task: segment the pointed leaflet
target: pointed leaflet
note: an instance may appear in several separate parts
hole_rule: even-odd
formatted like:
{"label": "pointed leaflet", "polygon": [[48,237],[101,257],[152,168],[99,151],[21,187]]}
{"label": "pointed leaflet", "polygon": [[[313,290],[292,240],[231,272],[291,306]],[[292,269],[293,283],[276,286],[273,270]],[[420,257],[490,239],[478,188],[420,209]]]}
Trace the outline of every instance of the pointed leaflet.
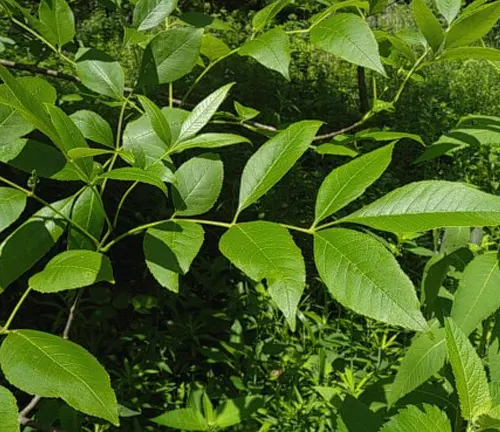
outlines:
{"label": "pointed leaflet", "polygon": [[252,19],[252,23],[253,31],[257,32],[263,29],[267,23],[268,23],[283,9],[290,3],[290,0],[277,0],[256,13]]}
{"label": "pointed leaflet", "polygon": [[[75,160],[83,158],[93,158],[94,156],[98,156],[106,154],[114,154],[115,152],[111,150],[100,149],[94,148],[75,148],[70,150],[69,150],[67,154],[70,159]],[[122,154],[124,152],[119,152]]]}
{"label": "pointed leaflet", "polygon": [[413,285],[390,252],[379,242],[369,235],[346,229],[336,228],[317,232],[314,238],[314,257],[318,273],[333,297],[343,305],[358,313],[389,324],[419,331],[426,330],[427,324],[419,309],[419,305]]}
{"label": "pointed leaflet", "polygon": [[149,119],[152,128],[156,134],[163,142],[168,149],[171,143],[171,134],[169,125],[165,117],[159,108],[150,100],[146,96],[139,95],[138,97]]}
{"label": "pointed leaflet", "polygon": [[267,68],[278,72],[290,81],[289,68],[291,59],[290,42],[288,34],[282,28],[276,28],[247,42],[239,49],[238,53],[242,56],[250,56]]}
{"label": "pointed leaflet", "polygon": [[203,33],[203,29],[189,28],[182,28],[178,29],[173,29],[159,33],[148,45],[143,56],[139,80],[139,84],[151,86],[175,81],[189,73],[194,67],[198,59]]}
{"label": "pointed leaflet", "polygon": [[177,215],[186,216],[200,215],[210,210],[217,200],[222,188],[223,178],[224,174],[222,162],[217,154],[206,153],[190,159],[186,162],[176,171],[175,176],[177,181],[173,193],[174,202]]}
{"label": "pointed leaflet", "polygon": [[178,140],[182,142],[182,141],[190,138],[197,134],[209,121],[217,111],[224,100],[226,98],[234,83],[230,83],[220,88],[212,93],[193,108],[182,125],[180,134]]}
{"label": "pointed leaflet", "polygon": [[445,413],[435,406],[424,404],[422,410],[415,406],[409,406],[404,409],[399,411],[396,415],[392,417],[390,421],[384,425],[380,432],[452,432],[450,421]]}
{"label": "pointed leaflet", "polygon": [[197,409],[189,408],[185,408],[167,412],[155,418],[151,419],[154,423],[176,429],[179,429],[185,431],[209,431],[210,429],[209,425],[202,415]]}
{"label": "pointed leaflet", "polygon": [[321,125],[320,121],[303,121],[293,124],[268,141],[258,149],[248,161],[244,169],[242,176],[240,189],[238,213],[251,205],[272,188],[293,166],[308,148]]}
{"label": "pointed leaflet", "polygon": [[104,52],[93,48],[80,48],[76,55],[76,69],[78,76],[84,86],[97,93],[119,100],[123,97],[125,81],[125,76],[120,63],[112,58]]}
{"label": "pointed leaflet", "polygon": [[[61,217],[48,208],[44,207],[30,218],[5,239],[0,245],[0,292],[3,290],[41,259],[56,243],[64,231],[66,226],[66,221]],[[70,211],[73,198],[67,198],[52,204],[52,206],[64,215],[68,216]]]}
{"label": "pointed leaflet", "polygon": [[85,138],[110,148],[114,148],[114,141],[112,129],[108,122],[98,114],[92,111],[86,110],[80,110],[70,115],[71,120],[74,122],[84,137]]}
{"label": "pointed leaflet", "polygon": [[436,0],[436,5],[439,11],[445,18],[449,25],[457,16],[460,10],[461,6],[461,0]]}
{"label": "pointed leaflet", "polygon": [[207,57],[210,62],[214,62],[216,60],[229,54],[231,50],[226,44],[225,42],[209,33],[203,35],[200,52],[203,55]]}
{"label": "pointed leaflet", "polygon": [[143,247],[147,265],[152,274],[161,285],[172,291],[177,293],[179,290],[179,275],[183,275],[188,272],[192,262],[198,253],[204,241],[204,232],[202,227],[196,224],[189,222],[180,221],[176,222],[166,222],[153,228],[148,229],[144,238]]}
{"label": "pointed leaflet", "polygon": [[133,16],[133,24],[141,31],[152,29],[162,23],[175,9],[177,5],[178,0],[139,0],[135,6]]}
{"label": "pointed leaflet", "polygon": [[419,232],[441,227],[464,226],[491,226],[500,224],[500,198],[480,191],[464,184],[445,181],[421,181],[404,186],[391,192],[373,203],[346,217],[343,221],[357,223],[381,230],[392,232]]}
{"label": "pointed leaflet", "polygon": [[353,158],[360,154],[355,150],[354,150],[347,146],[330,143],[319,145],[315,150],[317,154],[326,155],[344,156]]}
{"label": "pointed leaflet", "polygon": [[170,153],[179,153],[189,149],[198,148],[218,148],[241,143],[251,143],[248,139],[239,135],[224,133],[205,133],[184,141],[178,142],[172,146]]}
{"label": "pointed leaflet", "polygon": [[387,168],[391,161],[394,144],[391,144],[371,152],[333,170],[331,174],[327,176],[319,190],[316,203],[315,216],[315,225],[345,206],[363,194],[365,190],[379,178]]}
{"label": "pointed leaflet", "polygon": [[158,172],[157,172],[152,165],[148,170],[134,167],[128,167],[120,168],[104,173],[99,176],[101,178],[106,178],[114,180],[123,181],[139,182],[151,185],[157,187],[165,193],[167,193],[167,188]]}
{"label": "pointed leaflet", "polygon": [[483,367],[481,360],[466,335],[451,318],[446,318],[446,342],[449,358],[455,379],[455,384],[460,401],[460,405],[462,417],[467,420],[473,420],[489,411],[491,407],[491,400],[486,373]]}
{"label": "pointed leaflet", "polygon": [[425,1],[426,0],[413,0],[412,5],[413,14],[419,29],[434,52],[438,51],[444,38],[444,31],[439,22]]}
{"label": "pointed leaflet", "polygon": [[25,194],[15,189],[4,187],[0,187],[0,233],[17,220],[25,209],[27,199]]}
{"label": "pointed leaflet", "polygon": [[295,244],[292,237],[287,230],[279,225],[268,222],[249,222],[234,226],[222,236],[219,245],[221,252],[238,268],[244,272],[247,276],[256,281],[266,280],[269,293],[271,297],[285,316],[291,328],[295,330],[295,321],[298,305],[305,286],[305,264],[300,250]]}
{"label": "pointed leaflet", "polygon": [[315,26],[311,31],[311,42],[319,48],[336,55],[354,64],[372,69],[380,73],[385,76],[385,71],[380,59],[378,45],[374,36],[368,24],[360,17],[356,15],[348,13],[339,13]]}
{"label": "pointed leaflet", "polygon": [[13,394],[8,390],[4,387],[0,386],[0,430],[3,432],[20,432],[19,416],[18,411],[17,402]]}
{"label": "pointed leaflet", "polygon": [[75,28],[74,15],[66,0],[42,0],[39,7],[39,14],[40,22],[47,28],[45,35],[53,45],[60,47],[73,40],[75,33]]}
{"label": "pointed leaflet", "polygon": [[500,61],[500,50],[498,49],[486,47],[475,47],[463,47],[453,48],[445,51],[439,56],[437,60],[448,60],[452,61],[461,60],[470,60],[468,59],[491,61]]}
{"label": "pointed leaflet", "polygon": [[0,348],[0,365],[7,381],[21,390],[27,393],[49,398],[56,397],[61,398],[72,407],[87,414],[105,419],[118,426],[119,422],[116,398],[110,384],[110,378],[104,369],[95,358],[82,347],[60,337],[32,330],[18,330],[10,332]]}
{"label": "pointed leaflet", "polygon": [[355,140],[365,140],[384,141],[388,141],[399,140],[405,138],[413,140],[425,146],[425,143],[419,135],[408,133],[393,131],[364,131],[357,133],[354,137]]}
{"label": "pointed leaflet", "polygon": [[251,120],[256,117],[261,113],[257,110],[253,108],[245,106],[236,101],[234,101],[234,107],[239,117],[242,121],[246,121]]}

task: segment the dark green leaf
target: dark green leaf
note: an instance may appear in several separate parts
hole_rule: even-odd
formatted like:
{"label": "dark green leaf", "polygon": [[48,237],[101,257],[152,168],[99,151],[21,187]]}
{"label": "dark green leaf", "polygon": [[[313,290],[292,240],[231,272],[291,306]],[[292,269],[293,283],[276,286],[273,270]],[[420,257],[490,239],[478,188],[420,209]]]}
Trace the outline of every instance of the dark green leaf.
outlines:
{"label": "dark green leaf", "polygon": [[435,406],[424,404],[422,410],[414,406],[409,406],[402,410],[392,417],[390,421],[384,425],[380,432],[452,432],[450,421],[445,413]]}
{"label": "dark green leaf", "polygon": [[209,425],[198,410],[190,408],[185,408],[167,412],[150,420],[160,425],[167,426],[171,428],[178,429],[185,431],[209,431]]}
{"label": "dark green leaf", "polygon": [[75,28],[74,15],[66,0],[42,0],[39,7],[39,15],[40,21],[46,28],[45,36],[50,35],[49,42],[60,47],[73,40],[75,33]]}
{"label": "dark green leaf", "polygon": [[290,0],[277,0],[267,6],[255,14],[252,20],[253,31],[257,32],[261,30],[280,12],[290,3]]}
{"label": "dark green leaf", "polygon": [[86,110],[81,110],[72,114],[70,117],[85,138],[110,148],[114,148],[114,141],[112,129],[108,122],[98,114],[92,111]]}
{"label": "dark green leaf", "polygon": [[216,409],[216,418],[214,424],[221,429],[230,427],[241,423],[248,418],[263,405],[264,401],[262,398],[254,396],[249,396],[225,401]]}
{"label": "dark green leaf", "polygon": [[171,141],[171,134],[169,125],[165,117],[159,108],[150,100],[147,97],[139,95],[138,97],[149,119],[152,128],[156,134],[163,142],[166,148],[170,147]]}

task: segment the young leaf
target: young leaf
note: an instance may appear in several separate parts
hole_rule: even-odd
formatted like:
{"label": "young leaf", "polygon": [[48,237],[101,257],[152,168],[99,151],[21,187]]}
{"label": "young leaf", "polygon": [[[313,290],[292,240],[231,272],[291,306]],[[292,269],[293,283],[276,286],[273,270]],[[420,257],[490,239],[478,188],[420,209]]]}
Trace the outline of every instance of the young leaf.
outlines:
{"label": "young leaf", "polygon": [[74,15],[66,0],[42,0],[39,7],[39,15],[40,21],[46,28],[45,36],[50,35],[49,42],[60,47],[73,40],[75,33],[75,24]]}
{"label": "young leaf", "polygon": [[455,379],[455,383],[460,402],[461,413],[463,418],[467,420],[474,420],[483,414],[487,414],[491,407],[491,399],[485,370],[484,369],[481,360],[466,335],[451,318],[446,318],[446,342],[449,357]]}
{"label": "young leaf", "polygon": [[402,410],[390,419],[379,432],[452,432],[450,421],[445,413],[435,406],[424,404],[423,406],[423,410],[421,410],[415,406],[409,406]]}
{"label": "young leaf", "polygon": [[320,121],[302,121],[289,126],[286,130],[282,131],[259,148],[248,161],[244,169],[242,176],[240,189],[238,213],[251,205],[272,188],[293,166],[308,148],[321,125]]}
{"label": "young leaf", "polygon": [[464,184],[445,181],[421,181],[404,186],[391,192],[373,203],[346,217],[343,221],[357,223],[381,230],[392,232],[413,232],[426,231],[434,228],[460,226],[491,226],[500,224],[500,198],[480,191]]}
{"label": "young leaf", "polygon": [[135,182],[135,181],[151,185],[157,187],[165,193],[167,193],[167,189],[166,186],[161,178],[155,170],[149,169],[146,170],[134,167],[126,167],[124,168],[120,168],[101,174],[99,178],[106,178],[114,180]]}
{"label": "young leaf", "polygon": [[178,1],[176,0],[139,0],[135,6],[133,16],[133,23],[139,31],[149,30],[161,24],[176,8]]}
{"label": "young leaf", "polygon": [[189,28],[182,28],[178,29],[173,29],[159,33],[148,45],[144,53],[142,63],[139,82],[142,85],[154,86],[159,84],[170,83],[179,79],[189,73],[194,67],[198,59],[203,33],[203,29]]}
{"label": "young leaf", "polygon": [[315,26],[311,32],[311,42],[319,48],[336,55],[345,60],[360,66],[366,67],[374,70],[385,76],[386,74],[380,59],[378,45],[374,36],[369,26],[362,18],[357,15],[348,13],[339,13]]}
{"label": "young leaf", "polygon": [[251,143],[248,139],[239,135],[224,133],[204,133],[187,140],[180,142],[178,142],[172,146],[170,153],[180,153],[186,150],[196,148],[203,148],[207,149],[218,148],[241,143]]}
{"label": "young leaf", "polygon": [[212,93],[193,108],[182,125],[180,134],[178,140],[181,141],[191,138],[197,134],[209,121],[219,108],[222,103],[226,98],[234,83],[230,83],[220,88]]}
{"label": "young leaf", "polygon": [[277,0],[267,6],[255,14],[252,20],[252,25],[254,33],[255,33],[261,30],[280,12],[290,3],[290,0]]}
{"label": "young leaf", "polygon": [[179,292],[179,275],[183,275],[188,272],[192,262],[198,253],[204,241],[204,232],[202,227],[196,224],[188,222],[179,221],[177,222],[165,222],[164,224],[148,229],[144,238],[143,247],[147,266],[156,280],[164,287],[175,293]]}
{"label": "young leaf", "polygon": [[269,293],[271,297],[285,316],[292,330],[295,329],[296,314],[299,302],[305,286],[305,264],[300,250],[295,244],[288,230],[274,223],[260,221],[239,224],[228,230],[222,237],[219,244],[220,251],[238,268],[244,272],[247,276],[256,281],[266,279]]}
{"label": "young leaf", "polygon": [[238,52],[242,56],[250,56],[265,67],[278,72],[285,77],[285,79],[290,80],[289,67],[291,59],[290,42],[288,34],[282,28],[276,28],[247,42],[242,46]]}
{"label": "young leaf", "polygon": [[418,26],[428,43],[434,52],[438,51],[444,39],[444,31],[439,22],[425,1],[426,0],[413,0],[412,5],[413,15]]}
{"label": "young leaf", "polygon": [[74,122],[84,137],[85,138],[113,149],[115,146],[112,129],[108,122],[98,114],[92,111],[86,110],[80,110],[70,115],[71,120]]}
{"label": "young leaf", "polygon": [[169,125],[165,117],[159,108],[150,100],[146,96],[139,95],[138,97],[149,119],[151,126],[156,134],[163,142],[168,149],[171,143],[171,133]]}
{"label": "young leaf", "polygon": [[500,50],[498,49],[486,47],[475,47],[461,47],[449,49],[445,50],[438,58],[437,60],[445,60],[452,61],[467,60],[471,59],[475,60],[494,61],[500,61]]}
{"label": "young leaf", "polygon": [[241,397],[236,399],[225,400],[216,410],[216,418],[214,423],[218,428],[223,429],[239,424],[250,417],[255,412],[263,405],[264,401],[262,398],[254,396],[249,396],[245,397]]}
{"label": "young leaf", "polygon": [[342,208],[363,194],[367,188],[377,180],[387,168],[391,161],[394,144],[391,144],[371,152],[333,170],[325,179],[319,190],[316,203],[315,216],[315,225]]}
{"label": "young leaf", "polygon": [[318,232],[314,238],[314,258],[319,274],[332,296],[344,306],[353,310],[358,313],[386,323],[418,331],[427,330],[427,324],[419,308],[419,304],[413,285],[390,252],[379,242],[369,235],[342,228],[335,228]]}
{"label": "young leaf", "polygon": [[17,220],[21,215],[25,208],[27,200],[26,196],[23,192],[7,187],[0,187],[0,233]]}
{"label": "young leaf", "polygon": [[191,408],[185,408],[167,412],[155,418],[151,419],[153,422],[163,426],[167,426],[174,429],[179,429],[185,431],[209,431],[210,429],[207,422],[198,410]]}
{"label": "young leaf", "polygon": [[451,24],[457,16],[460,10],[461,6],[461,0],[436,0],[436,5],[439,11],[445,18],[449,25]]}
{"label": "young leaf", "polygon": [[80,48],[77,53],[76,58],[76,69],[78,76],[84,86],[97,93],[112,98],[119,100],[123,97],[125,81],[125,76],[120,63],[112,58],[106,53],[94,48]]}
{"label": "young leaf", "polygon": [[260,114],[260,111],[254,109],[250,107],[245,106],[236,101],[234,101],[234,107],[239,117],[242,121],[247,121],[251,120],[256,117]]}
{"label": "young leaf", "polygon": [[9,390],[4,387],[0,386],[0,429],[3,432],[20,432],[19,416],[18,411],[17,402],[13,394]]}
{"label": "young leaf", "polygon": [[0,365],[7,381],[21,390],[27,393],[49,398],[59,397],[74,408],[87,414],[108,420],[115,426],[119,425],[117,401],[110,384],[110,378],[104,369],[95,358],[82,347],[74,343],[57,336],[32,330],[18,330],[11,331],[0,347]]}
{"label": "young leaf", "polygon": [[225,42],[209,33],[203,35],[201,46],[200,54],[204,55],[211,63],[229,54],[231,50],[226,44]]}

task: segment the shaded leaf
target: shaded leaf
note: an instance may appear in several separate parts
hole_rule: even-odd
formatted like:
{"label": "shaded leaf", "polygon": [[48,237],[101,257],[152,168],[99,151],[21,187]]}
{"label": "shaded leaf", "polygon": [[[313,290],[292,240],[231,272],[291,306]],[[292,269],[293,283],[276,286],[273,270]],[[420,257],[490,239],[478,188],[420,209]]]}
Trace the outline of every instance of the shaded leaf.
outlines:
{"label": "shaded leaf", "polygon": [[155,170],[151,169],[146,170],[134,167],[126,167],[124,168],[120,168],[101,174],[99,178],[106,178],[114,180],[123,181],[130,181],[135,182],[135,181],[151,185],[157,187],[165,193],[167,193],[166,185],[164,183],[161,178]]}
{"label": "shaded leaf", "polygon": [[133,24],[141,31],[152,29],[162,23],[176,8],[178,1],[176,0],[139,0],[135,6],[133,16]]}
{"label": "shaded leaf", "polygon": [[353,158],[359,155],[357,151],[350,148],[344,145],[335,144],[331,143],[327,143],[319,146],[314,150],[319,154],[326,155],[345,156]]}
{"label": "shaded leaf", "polygon": [[392,417],[390,421],[384,425],[380,432],[452,432],[450,421],[445,413],[435,406],[424,404],[422,410],[414,406],[409,406],[402,410]]}
{"label": "shaded leaf", "polygon": [[438,51],[444,39],[444,31],[440,23],[424,0],[413,0],[412,5],[413,14],[416,22],[427,42],[434,52]]}
{"label": "shaded leaf", "polygon": [[254,396],[248,396],[235,399],[226,400],[217,408],[216,413],[215,425],[220,428],[225,428],[236,425],[247,419],[263,405],[264,401],[262,398]]}
{"label": "shaded leaf", "polygon": [[70,115],[70,117],[85,138],[110,148],[114,148],[114,141],[112,129],[108,122],[98,114],[92,111],[86,110],[81,110]]}
{"label": "shaded leaf", "polygon": [[3,432],[19,432],[20,428],[18,416],[19,416],[17,402],[13,394],[9,390],[4,387],[0,386],[0,429]]}
{"label": "shaded leaf", "polygon": [[231,50],[230,49],[225,42],[209,33],[204,34],[202,39],[200,53],[208,58],[209,62],[213,62],[229,54]]}
{"label": "shaded leaf", "polygon": [[253,31],[257,32],[261,30],[280,12],[290,3],[290,0],[277,0],[267,6],[255,14],[252,20]]}
{"label": "shaded leaf", "polygon": [[23,192],[7,187],[0,187],[0,232],[4,230],[17,220],[21,215],[25,208],[27,200],[26,196]]}
{"label": "shaded leaf", "polygon": [[176,429],[180,429],[186,431],[209,431],[209,425],[198,410],[190,408],[185,408],[167,412],[150,420],[160,425],[167,426]]}
{"label": "shaded leaf", "polygon": [[159,108],[150,100],[144,96],[139,95],[138,97],[149,119],[152,128],[156,134],[163,142],[167,149],[171,143],[171,136],[170,127],[165,117]]}
{"label": "shaded leaf", "polygon": [[462,47],[454,48],[446,50],[439,56],[438,60],[445,60],[456,61],[472,59],[476,60],[493,61],[500,61],[500,50],[494,48],[484,47],[477,47]]}

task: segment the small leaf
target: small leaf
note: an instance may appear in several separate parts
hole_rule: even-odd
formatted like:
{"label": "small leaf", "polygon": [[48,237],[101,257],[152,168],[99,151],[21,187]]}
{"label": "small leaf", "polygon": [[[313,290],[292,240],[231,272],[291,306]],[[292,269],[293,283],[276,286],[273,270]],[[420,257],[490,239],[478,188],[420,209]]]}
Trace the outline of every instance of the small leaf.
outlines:
{"label": "small leaf", "polygon": [[104,369],[95,358],[82,347],[60,337],[32,330],[18,330],[10,332],[0,347],[0,362],[4,375],[9,382],[24,392],[46,398],[60,397],[72,407],[87,414],[108,420],[115,426],[119,426],[118,409],[115,395],[110,384],[110,378]]}
{"label": "small leaf", "polygon": [[86,110],[81,110],[70,115],[70,117],[85,138],[110,148],[114,148],[114,141],[112,129],[108,122],[98,114],[92,111]]}
{"label": "small leaf", "polygon": [[260,114],[260,111],[254,109],[250,107],[245,106],[236,101],[234,101],[234,107],[239,117],[242,121],[247,121],[251,120],[256,117]]}
{"label": "small leaf", "polygon": [[205,213],[211,209],[217,200],[222,188],[223,179],[224,173],[223,164],[218,155],[209,153],[206,153],[188,160],[177,170],[175,175],[177,180],[173,196],[177,215],[188,216],[199,215]]}
{"label": "small leaf", "polygon": [[250,417],[255,412],[263,405],[264,401],[262,398],[254,396],[248,396],[235,399],[226,400],[216,409],[216,418],[214,424],[221,429],[230,427],[239,424]]}
{"label": "small leaf", "polygon": [[424,146],[426,145],[419,135],[408,133],[393,131],[373,131],[371,132],[360,132],[355,135],[355,140],[363,140],[386,141],[390,141],[399,140],[405,138],[418,142]]}
{"label": "small leaf", "polygon": [[133,16],[133,23],[140,31],[149,30],[161,24],[176,8],[178,1],[176,0],[139,0],[135,6]]}
{"label": "small leaf", "polygon": [[159,175],[154,169],[150,169],[146,170],[138,168],[132,167],[126,167],[124,168],[120,168],[101,174],[99,178],[106,178],[114,180],[125,181],[139,182],[151,185],[157,187],[165,193],[167,193],[166,186]]}
{"label": "small leaf", "polygon": [[179,292],[179,275],[183,275],[188,272],[192,262],[197,255],[204,241],[204,232],[201,226],[188,222],[179,221],[175,222],[168,222],[150,229],[146,233],[143,246],[147,265],[152,274],[159,283],[166,288],[175,293]]}
{"label": "small leaf", "polygon": [[372,69],[385,76],[386,74],[380,59],[378,45],[374,36],[368,24],[360,17],[354,14],[346,13],[339,13],[315,26],[311,32],[311,42],[319,48],[336,55],[354,64]]}
{"label": "small leaf", "polygon": [[356,151],[344,145],[340,145],[331,143],[327,143],[319,146],[315,149],[316,153],[323,155],[348,156],[352,158],[357,156],[360,154]]}
{"label": "small leaf", "polygon": [[168,149],[171,143],[171,134],[169,125],[163,114],[159,108],[150,100],[147,97],[139,95],[138,97],[149,119],[151,126],[156,134],[163,142]]}
{"label": "small leaf", "polygon": [[461,47],[449,49],[445,50],[438,58],[437,60],[441,60],[456,61],[473,59],[473,60],[496,61],[500,61],[500,50],[494,48],[484,47],[477,47]]}
{"label": "small leaf", "polygon": [[409,406],[402,410],[390,419],[379,432],[452,432],[450,421],[445,413],[435,406],[424,404],[422,410],[414,406]]}
{"label": "small leaf", "polygon": [[413,0],[412,5],[413,14],[416,22],[420,30],[431,48],[435,53],[439,50],[444,38],[444,31],[439,22],[425,1],[426,0]]}
{"label": "small leaf", "polygon": [[228,55],[231,51],[229,47],[220,39],[211,34],[207,33],[203,35],[200,52],[203,55],[208,58],[209,61],[212,62]]}
{"label": "small leaf", "polygon": [[491,408],[491,399],[486,374],[481,361],[474,348],[468,339],[466,335],[451,318],[446,318],[446,342],[450,361],[455,379],[455,383],[460,402],[461,413],[463,418],[467,420],[474,420],[481,415],[487,413]]}
{"label": "small leaf", "polygon": [[20,217],[24,210],[27,202],[26,196],[23,192],[7,187],[0,187],[0,232],[4,230],[17,220]]}
{"label": "small leaf", "polygon": [[445,18],[449,25],[451,24],[457,16],[460,10],[461,6],[461,0],[436,0],[436,5],[439,11]]}
{"label": "small leaf", "polygon": [[280,12],[290,3],[290,0],[277,0],[267,6],[255,14],[252,20],[253,31],[257,32],[261,30]]}
{"label": "small leaf", "polygon": [[167,426],[174,429],[179,429],[185,431],[209,431],[209,425],[198,410],[190,408],[185,408],[167,412],[150,420],[160,425]]}
{"label": "small leaf", "polygon": [[239,49],[238,53],[242,56],[250,56],[265,67],[278,72],[285,77],[285,79],[290,80],[289,69],[291,58],[290,42],[288,34],[282,28],[276,28],[247,42]]}
{"label": "small leaf", "polygon": [[251,143],[248,139],[239,135],[224,133],[204,133],[206,134],[201,134],[193,138],[174,144],[171,149],[171,153],[179,153],[189,149],[198,148],[203,148],[207,149],[218,148],[241,143]]}
{"label": "small leaf", "polygon": [[71,160],[75,160],[85,158],[91,158],[95,156],[98,156],[106,154],[112,154],[115,152],[111,150],[98,149],[94,148],[75,148],[68,151],[67,155]]}
{"label": "small leaf", "polygon": [[379,242],[369,235],[342,228],[335,228],[318,232],[314,238],[314,258],[319,274],[332,296],[344,306],[349,308],[358,313],[389,324],[419,331],[427,329],[427,324],[419,308],[419,303],[417,299],[413,285],[390,252]]}
{"label": "small leaf", "polygon": [[60,47],[73,40],[75,33],[75,24],[74,15],[66,0],[42,0],[39,7],[39,12],[40,22],[49,30],[44,33],[52,35],[48,41]]}
{"label": "small leaf", "polygon": [[19,416],[17,402],[14,396],[9,390],[4,387],[0,386],[0,430],[3,432],[20,432],[20,428],[18,416]]}

